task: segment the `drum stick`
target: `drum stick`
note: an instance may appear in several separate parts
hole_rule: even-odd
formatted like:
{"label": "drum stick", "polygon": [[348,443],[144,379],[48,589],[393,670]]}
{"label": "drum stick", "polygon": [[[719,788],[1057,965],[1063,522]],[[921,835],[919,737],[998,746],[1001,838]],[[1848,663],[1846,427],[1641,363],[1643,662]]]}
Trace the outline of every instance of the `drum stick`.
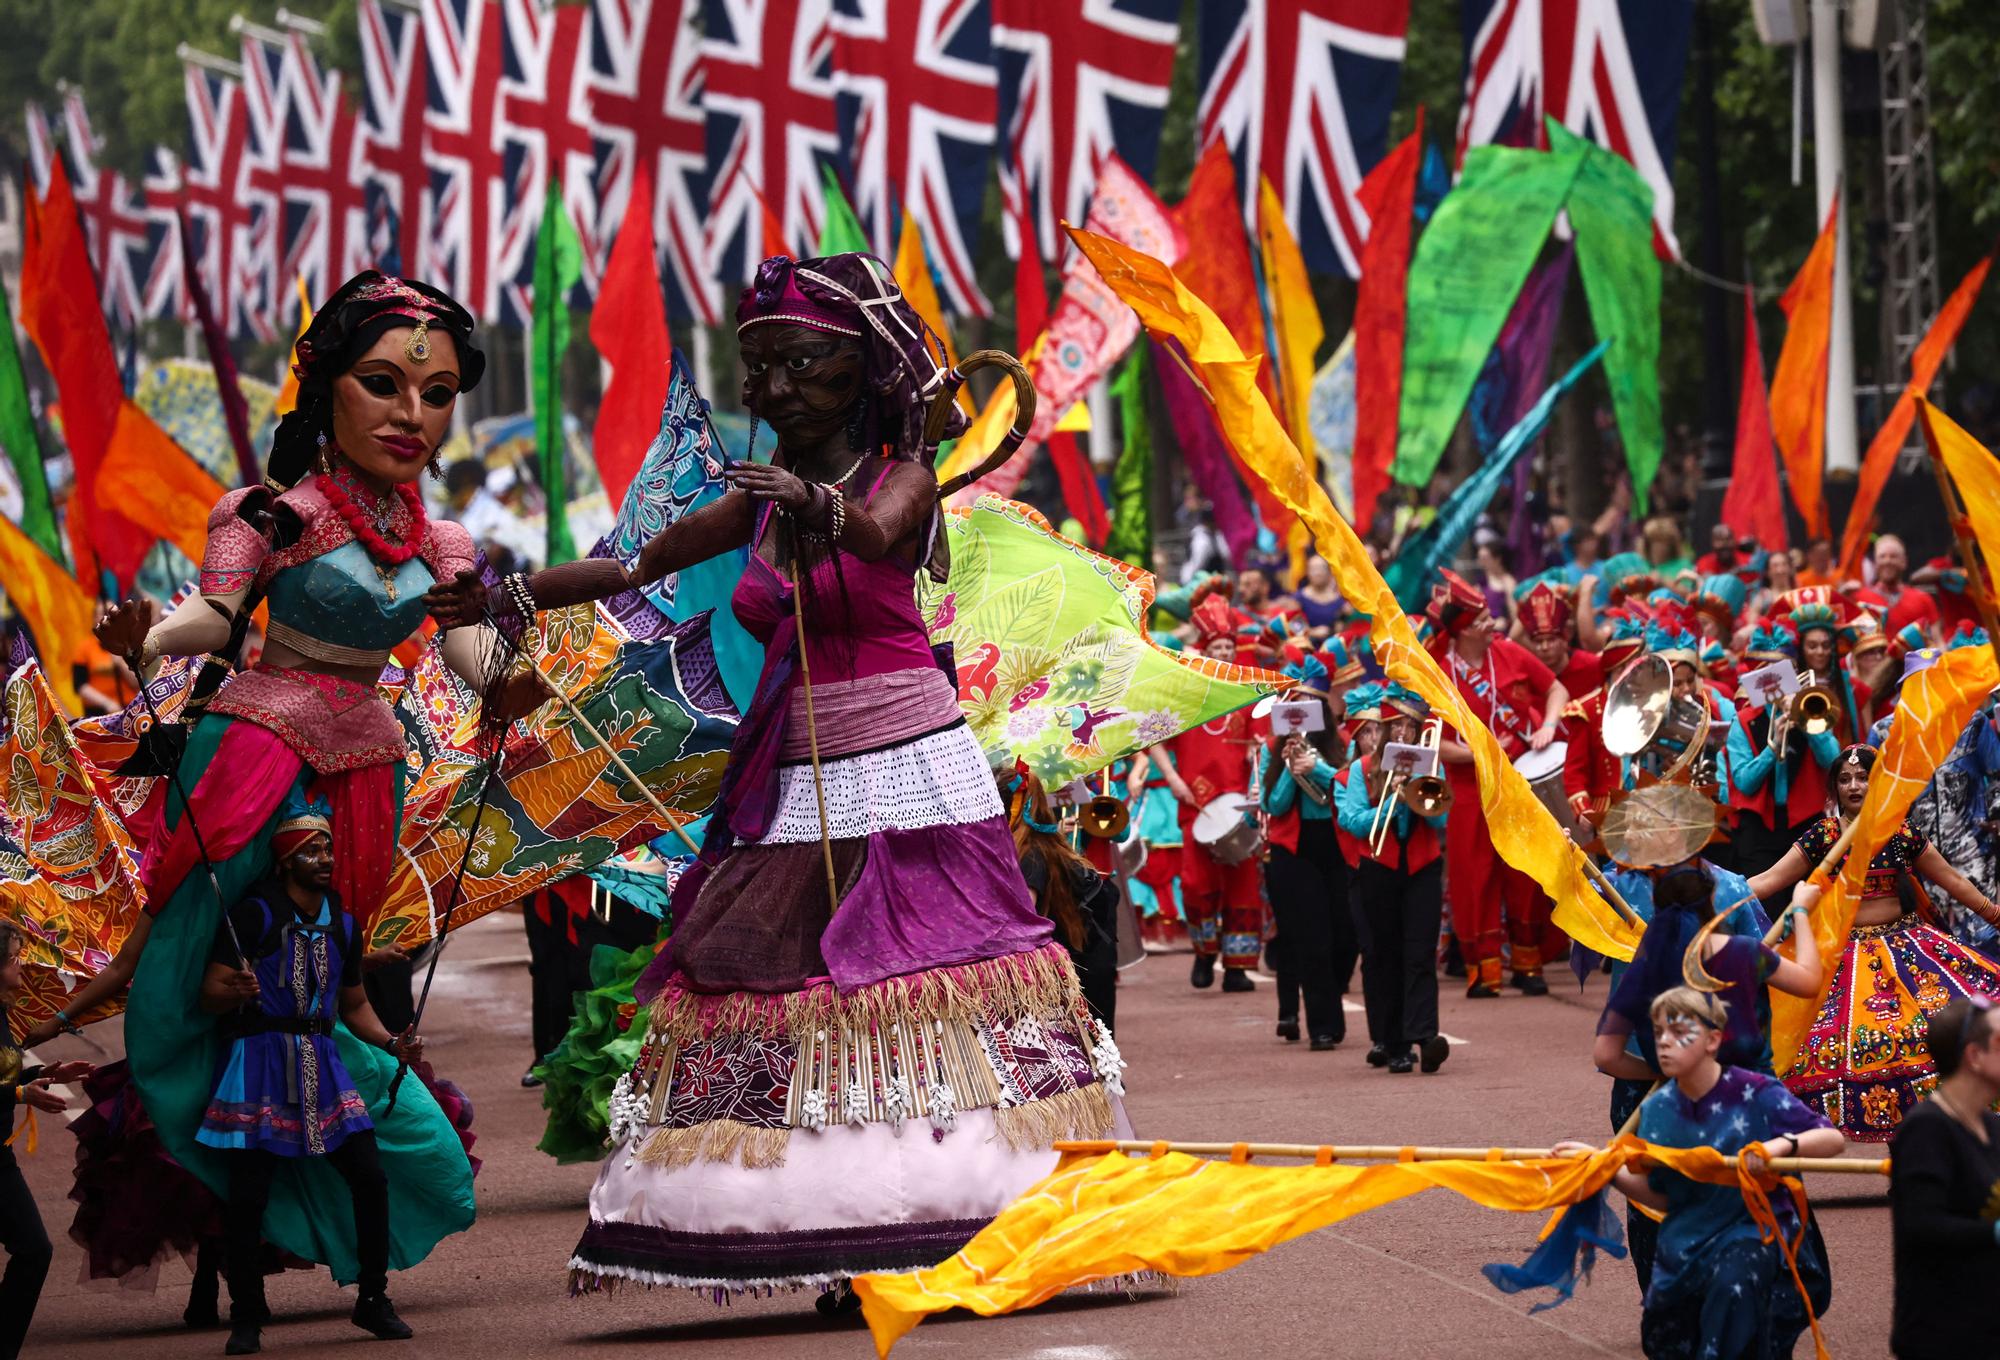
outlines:
{"label": "drum stick", "polygon": [[1642,931],[1646,928],[1645,923],[1619,892],[1590,856],[1579,849],[1577,853],[1587,875],[1599,890],[1629,924]]}
{"label": "drum stick", "polygon": [[[1324,1153],[1331,1161],[1427,1161],[1460,1160],[1483,1162],[1493,1160],[1497,1151],[1499,1161],[1579,1160],[1592,1154],[1582,1151],[1554,1155],[1548,1148],[1510,1148],[1376,1145],[1346,1146],[1261,1143],[1211,1143],[1149,1142],[1141,1140],[1058,1140],[1052,1146],[1057,1152],[1096,1153],[1120,1152],[1150,1155],[1164,1151],[1211,1157],[1268,1157],[1318,1160]],[[1823,1172],[1836,1174],[1887,1175],[1891,1164],[1887,1158],[1805,1157],[1770,1158],[1769,1167],[1775,1172]]]}

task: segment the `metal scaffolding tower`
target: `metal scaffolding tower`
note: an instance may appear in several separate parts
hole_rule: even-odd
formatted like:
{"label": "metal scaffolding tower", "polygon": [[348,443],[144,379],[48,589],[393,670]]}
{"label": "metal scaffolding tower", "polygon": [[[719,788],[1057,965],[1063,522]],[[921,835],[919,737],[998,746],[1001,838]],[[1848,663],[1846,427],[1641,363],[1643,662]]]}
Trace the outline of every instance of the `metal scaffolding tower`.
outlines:
{"label": "metal scaffolding tower", "polygon": [[[1926,0],[1887,0],[1884,7],[1879,73],[1887,230],[1887,269],[1883,314],[1884,335],[1890,367],[1884,375],[1884,387],[1895,392],[1906,379],[1908,361],[1940,304],[1932,138],[1925,48]],[[1910,472],[1923,457],[1922,446],[1914,431],[1902,457],[1902,469]]]}

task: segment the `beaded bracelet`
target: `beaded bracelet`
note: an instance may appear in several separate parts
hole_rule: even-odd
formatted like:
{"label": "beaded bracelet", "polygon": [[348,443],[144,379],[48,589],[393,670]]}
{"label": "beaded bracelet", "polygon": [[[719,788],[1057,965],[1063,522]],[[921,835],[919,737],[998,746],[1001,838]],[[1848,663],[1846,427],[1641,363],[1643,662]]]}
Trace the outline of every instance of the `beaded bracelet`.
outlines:
{"label": "beaded bracelet", "polygon": [[831,500],[828,536],[830,542],[837,543],[842,536],[845,520],[844,493],[840,487],[836,486],[829,489]]}
{"label": "beaded bracelet", "polygon": [[524,620],[532,620],[537,612],[536,604],[527,574],[516,572],[502,578],[502,586],[516,610]]}
{"label": "beaded bracelet", "polygon": [[79,1035],[83,1033],[82,1028],[71,1019],[66,1010],[58,1010],[53,1017],[62,1032],[71,1035]]}

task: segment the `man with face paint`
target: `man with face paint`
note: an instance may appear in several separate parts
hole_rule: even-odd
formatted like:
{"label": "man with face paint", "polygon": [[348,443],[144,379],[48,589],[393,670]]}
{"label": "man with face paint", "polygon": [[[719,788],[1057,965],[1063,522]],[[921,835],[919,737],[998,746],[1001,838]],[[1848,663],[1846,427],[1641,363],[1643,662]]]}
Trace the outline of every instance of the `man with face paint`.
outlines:
{"label": "man with face paint", "polygon": [[[1936,1078],[1922,1040],[1928,1017],[1959,997],[1980,996],[2000,1001],[2000,967],[1926,921],[1931,905],[1916,877],[1930,881],[1988,922],[2000,922],[2000,909],[1946,860],[1908,821],[1870,861],[1850,932],[1825,999],[1801,1043],[1799,1063],[1783,1076],[1794,1092],[1855,1141],[1887,1142],[1904,1116]],[[1835,764],[1835,805],[1769,870],[1751,880],[1752,890],[1765,897],[1802,880],[1820,864],[1861,809],[1878,752],[1858,744],[1842,750]]]}
{"label": "man with face paint", "polygon": [[[1697,1182],[1665,1168],[1620,1171],[1612,1184],[1631,1202],[1664,1215],[1659,1228],[1656,1264],[1644,1297],[1640,1339],[1648,1360],[1692,1360],[1696,1357],[1788,1357],[1798,1337],[1830,1300],[1830,1275],[1815,1233],[1804,1233],[1797,1268],[1807,1292],[1802,1299],[1776,1241],[1766,1239],[1736,1186]],[[1643,1101],[1637,1136],[1665,1148],[1711,1147],[1731,1158],[1754,1142],[1769,1156],[1836,1157],[1845,1145],[1840,1133],[1768,1075],[1720,1061],[1730,1007],[1718,997],[1684,985],[1662,993],[1650,1006],[1650,1029],[1661,1072],[1669,1081]],[[1801,1237],[1801,1225],[1788,1197],[1774,1193],[1769,1202],[1787,1239]],[[1585,1142],[1558,1143],[1554,1156],[1590,1150]],[[1764,1162],[1752,1153],[1749,1168],[1761,1171]]]}
{"label": "man with face paint", "polygon": [[[1171,758],[1160,769],[1175,800],[1182,833],[1181,883],[1184,912],[1195,951],[1190,983],[1199,990],[1212,985],[1218,958],[1224,967],[1223,991],[1244,992],[1256,989],[1250,973],[1262,948],[1263,907],[1260,864],[1255,856],[1234,865],[1224,864],[1193,836],[1195,822],[1204,807],[1225,794],[1251,795],[1257,742],[1248,710],[1239,710],[1192,728],[1164,744]],[[1225,664],[1235,662],[1238,616],[1220,595],[1211,594],[1195,606],[1191,618],[1202,653]]]}

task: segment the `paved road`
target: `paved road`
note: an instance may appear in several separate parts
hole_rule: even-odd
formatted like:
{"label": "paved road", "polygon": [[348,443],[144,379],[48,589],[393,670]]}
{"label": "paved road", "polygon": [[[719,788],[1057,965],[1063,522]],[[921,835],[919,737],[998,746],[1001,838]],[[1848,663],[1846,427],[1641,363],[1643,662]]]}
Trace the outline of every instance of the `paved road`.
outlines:
{"label": "paved road", "polygon": [[[1485,1360],[1637,1355],[1638,1293],[1626,1262],[1604,1261],[1567,1306],[1530,1317],[1526,1301],[1498,1296],[1477,1273],[1482,1262],[1518,1259],[1531,1246],[1540,1221],[1492,1212],[1432,1191],[1295,1242],[1224,1275],[1186,1282],[1177,1295],[1065,1297],[1033,1313],[993,1321],[960,1315],[925,1323],[896,1352],[902,1358],[973,1356],[988,1360],[1175,1360],[1187,1356],[1480,1357]],[[443,964],[426,1029],[434,1062],[477,1102],[479,1222],[391,1284],[424,1352],[497,1360],[585,1346],[611,1354],[695,1342],[702,1357],[866,1357],[873,1352],[860,1325],[822,1325],[807,1294],[745,1300],[720,1309],[683,1292],[639,1290],[572,1301],[565,1293],[564,1263],[581,1227],[591,1167],[560,1167],[532,1149],[541,1124],[538,1096],[517,1086],[529,1049],[525,955],[518,915],[495,915],[461,932]],[[1357,1042],[1320,1055],[1273,1038],[1271,989],[1245,997],[1188,989],[1185,956],[1154,956],[1123,976],[1118,1037],[1130,1063],[1128,1108],[1141,1135],[1204,1140],[1527,1145],[1605,1133],[1607,1088],[1586,1061],[1603,986],[1541,1000],[1469,1001],[1447,994],[1444,1026],[1463,1041],[1439,1075],[1392,1076],[1364,1066]],[[43,1149],[27,1170],[59,1248],[27,1354],[159,1360],[221,1353],[221,1333],[188,1333],[178,1324],[189,1275],[177,1262],[164,1268],[155,1294],[84,1287],[78,1281],[80,1254],[67,1240],[68,1138],[45,1123]],[[1890,1230],[1878,1180],[1822,1176],[1812,1185],[1834,1266],[1835,1302],[1825,1325],[1835,1357],[1887,1354]],[[279,1320],[264,1333],[267,1354],[335,1354],[366,1338],[345,1321],[352,1295],[338,1295],[322,1272],[273,1279],[269,1296]],[[45,1057],[83,1056],[67,1038],[45,1050]],[[93,1032],[115,1050],[116,1022]]]}

